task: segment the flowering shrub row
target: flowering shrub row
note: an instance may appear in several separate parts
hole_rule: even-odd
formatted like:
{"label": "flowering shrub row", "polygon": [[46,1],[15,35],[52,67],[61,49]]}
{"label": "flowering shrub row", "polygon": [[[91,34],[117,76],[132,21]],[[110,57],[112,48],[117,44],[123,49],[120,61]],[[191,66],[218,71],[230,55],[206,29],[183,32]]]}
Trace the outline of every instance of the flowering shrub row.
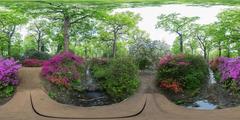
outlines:
{"label": "flowering shrub row", "polygon": [[157,70],[158,71],[157,75],[157,79],[159,82],[160,88],[169,90],[175,93],[184,92],[185,90],[188,91],[193,91],[201,87],[202,83],[203,84],[207,77],[208,73],[208,66],[204,59],[202,57],[198,56],[187,55],[181,54],[177,54],[179,55],[168,55],[164,56],[160,59],[159,64]]}
{"label": "flowering shrub row", "polygon": [[233,80],[239,83],[240,81],[240,58],[231,58],[223,57],[219,57],[214,59],[209,63],[211,68],[215,73],[216,75],[216,72],[219,72],[221,76],[221,82],[223,82],[227,80]]}
{"label": "flowering shrub row", "polygon": [[80,80],[83,73],[82,70],[84,61],[82,58],[75,55],[71,52],[64,52],[57,55],[56,55],[49,60],[45,62],[44,62],[41,74],[43,78],[51,82],[52,83],[59,85],[64,85],[62,86],[69,87],[71,83],[71,82]]}
{"label": "flowering shrub row", "polygon": [[17,63],[17,62],[12,59],[6,59],[0,58],[0,97],[7,97],[12,95],[14,91],[13,86],[14,86],[18,85],[19,81],[19,79],[17,77],[17,73],[18,69],[22,66]]}
{"label": "flowering shrub row", "polygon": [[45,60],[31,59],[25,59],[22,63],[23,66],[26,67],[41,67],[43,65],[44,61]]}
{"label": "flowering shrub row", "polygon": [[232,58],[220,57],[219,59],[218,57],[219,63],[220,63],[218,67],[219,67],[219,69],[221,76],[221,80],[224,81],[228,80],[229,79],[235,80],[238,83],[240,83],[240,58]]}

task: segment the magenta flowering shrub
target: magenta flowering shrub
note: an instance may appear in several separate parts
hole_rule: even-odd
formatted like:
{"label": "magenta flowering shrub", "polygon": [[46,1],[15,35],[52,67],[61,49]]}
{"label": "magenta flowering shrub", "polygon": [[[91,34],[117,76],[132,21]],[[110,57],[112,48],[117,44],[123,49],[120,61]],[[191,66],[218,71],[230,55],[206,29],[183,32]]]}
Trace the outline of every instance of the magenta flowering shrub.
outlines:
{"label": "magenta flowering shrub", "polygon": [[16,86],[17,84],[18,86],[19,80],[17,77],[17,73],[18,69],[22,66],[15,61],[16,60],[10,59],[6,59],[0,58],[0,86],[4,86],[2,87],[10,85]]}
{"label": "magenta flowering shrub", "polygon": [[31,59],[25,59],[22,63],[23,66],[26,67],[41,67],[43,65],[44,61],[45,60]]}
{"label": "magenta flowering shrub", "polygon": [[66,87],[69,87],[70,83],[75,80],[80,80],[82,72],[83,65],[84,61],[83,58],[77,56],[71,52],[64,52],[54,56],[49,60],[45,62],[44,61],[43,67],[41,73],[42,77],[50,82],[58,85],[62,85]]}
{"label": "magenta flowering shrub", "polygon": [[220,64],[219,64],[218,68],[221,75],[221,80],[222,82],[230,79],[236,81],[238,83],[240,83],[240,57],[238,58],[231,58],[221,57],[219,58],[218,59]]}
{"label": "magenta flowering shrub", "polygon": [[159,67],[164,67],[166,65],[170,65],[183,66],[181,65],[185,66],[190,65],[190,62],[186,59],[186,55],[182,54],[179,54],[174,56],[170,54],[164,56],[160,59],[159,63]]}

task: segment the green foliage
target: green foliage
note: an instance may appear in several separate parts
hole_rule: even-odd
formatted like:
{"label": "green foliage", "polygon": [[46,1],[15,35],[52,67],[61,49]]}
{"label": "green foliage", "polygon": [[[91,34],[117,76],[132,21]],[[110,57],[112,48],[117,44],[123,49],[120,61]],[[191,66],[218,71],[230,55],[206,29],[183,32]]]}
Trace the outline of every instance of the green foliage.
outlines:
{"label": "green foliage", "polygon": [[82,92],[84,89],[84,87],[82,83],[81,84],[81,80],[74,80],[70,82],[71,89],[76,90],[74,91]]}
{"label": "green foliage", "polygon": [[185,55],[178,55],[174,56],[167,56],[167,60],[166,57],[161,59],[160,62],[157,75],[157,80],[160,81],[176,82],[181,84],[183,91],[189,92],[190,91],[194,91],[202,87],[202,85],[206,82],[208,75],[208,66],[206,62],[201,56]]}
{"label": "green foliage", "polygon": [[137,76],[138,76],[138,71],[137,67],[134,62],[132,58],[126,57],[122,57],[120,58],[116,58],[111,60],[110,62],[102,64],[102,62],[94,65],[92,68],[93,76],[99,81],[102,88],[104,90],[111,96],[114,101],[120,101],[128,97],[134,93],[137,89],[140,83]]}
{"label": "green foliage", "polygon": [[51,56],[47,53],[41,52],[34,49],[28,49],[30,50],[26,50],[24,56],[26,58],[33,59],[44,60],[48,60]]}
{"label": "green foliage", "polygon": [[3,98],[13,96],[15,89],[15,87],[11,85],[5,86],[0,85],[0,98]]}
{"label": "green foliage", "polygon": [[237,81],[229,79],[229,80],[224,81],[222,85],[223,87],[224,88],[235,95],[239,95],[240,90],[239,83]]}
{"label": "green foliage", "polygon": [[120,101],[128,97],[134,93],[137,89],[139,85],[140,82],[137,76],[138,76],[138,71],[137,67],[131,58],[116,58],[112,60],[111,60],[109,64],[110,64],[108,68],[108,73],[104,82],[101,82],[102,85],[105,91],[116,101]]}

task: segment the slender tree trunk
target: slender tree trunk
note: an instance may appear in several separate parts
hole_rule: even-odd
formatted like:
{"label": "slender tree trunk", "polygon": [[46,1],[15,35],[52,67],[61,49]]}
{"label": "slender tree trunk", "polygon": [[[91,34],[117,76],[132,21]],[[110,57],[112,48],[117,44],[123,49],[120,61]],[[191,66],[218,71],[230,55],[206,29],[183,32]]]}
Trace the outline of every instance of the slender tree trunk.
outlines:
{"label": "slender tree trunk", "polygon": [[219,53],[219,57],[223,56],[222,55],[222,51],[221,53],[222,50],[220,45],[218,49]]}
{"label": "slender tree trunk", "polygon": [[231,56],[230,52],[230,48],[228,46],[227,49],[227,57],[230,57]]}
{"label": "slender tree trunk", "polygon": [[115,31],[114,34],[113,45],[112,52],[112,56],[115,57],[116,55],[116,47],[117,35]]}
{"label": "slender tree trunk", "polygon": [[62,44],[58,44],[57,46],[57,50],[56,53],[59,53],[62,49],[63,45]]}
{"label": "slender tree trunk", "polygon": [[194,49],[190,44],[191,52],[192,56],[194,53]]}
{"label": "slender tree trunk", "polygon": [[183,53],[183,38],[181,34],[179,34],[179,42],[180,48],[180,52]]}
{"label": "slender tree trunk", "polygon": [[89,58],[87,56],[87,47],[85,45],[84,50],[85,58]]}
{"label": "slender tree trunk", "polygon": [[207,59],[207,51],[205,47],[204,49],[204,59],[208,60]]}
{"label": "slender tree trunk", "polygon": [[37,40],[37,51],[40,51],[40,40]]}
{"label": "slender tree trunk", "polygon": [[70,20],[68,16],[65,16],[64,19],[64,51],[68,51],[69,49],[69,32],[70,24]]}
{"label": "slender tree trunk", "polygon": [[218,41],[218,56],[221,57],[222,55],[222,54],[221,41]]}
{"label": "slender tree trunk", "polygon": [[10,58],[11,54],[11,47],[12,37],[15,32],[16,26],[12,26],[14,27],[10,29],[12,30],[9,32],[8,39],[8,55]]}

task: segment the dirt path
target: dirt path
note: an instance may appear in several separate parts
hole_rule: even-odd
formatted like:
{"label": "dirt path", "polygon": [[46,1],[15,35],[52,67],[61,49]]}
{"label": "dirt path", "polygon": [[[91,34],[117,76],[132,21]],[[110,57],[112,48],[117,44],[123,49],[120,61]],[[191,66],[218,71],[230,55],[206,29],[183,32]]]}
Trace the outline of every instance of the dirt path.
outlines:
{"label": "dirt path", "polygon": [[[105,119],[114,120],[240,120],[240,107],[231,108],[219,110],[205,111],[188,109],[174,104],[168,100],[162,95],[158,93],[155,87],[154,80],[154,73],[148,72],[140,72],[140,78],[142,82],[141,87],[139,91],[139,98],[134,97],[130,98],[122,103],[114,105],[97,107],[79,107],[61,104],[58,103],[50,99],[41,89],[41,81],[39,75],[41,68],[22,68],[19,72],[21,82],[17,89],[17,91],[13,98],[8,102],[0,107],[0,120],[60,120],[70,120],[74,119],[79,120],[107,120]],[[143,108],[139,107],[139,105],[143,105]],[[93,118],[97,116],[100,118]],[[79,116],[83,116],[80,119]],[[113,116],[111,117],[105,117],[107,116]],[[135,113],[131,114],[128,113]]]}

